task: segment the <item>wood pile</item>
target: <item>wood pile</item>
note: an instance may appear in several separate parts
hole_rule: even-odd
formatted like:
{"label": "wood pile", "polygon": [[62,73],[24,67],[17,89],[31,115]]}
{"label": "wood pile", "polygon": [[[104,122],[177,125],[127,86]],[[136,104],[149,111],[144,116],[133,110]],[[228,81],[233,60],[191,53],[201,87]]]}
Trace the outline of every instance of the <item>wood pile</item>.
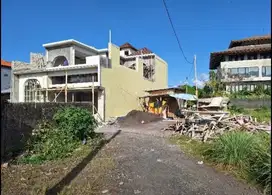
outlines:
{"label": "wood pile", "polygon": [[250,116],[245,115],[231,116],[227,113],[220,114],[214,115],[201,115],[196,112],[186,116],[185,119],[181,119],[177,120],[175,124],[170,125],[161,131],[170,131],[191,137],[192,139],[196,139],[200,140],[204,142],[215,138],[221,135],[226,132],[234,130],[240,130],[247,131],[253,133],[259,131],[265,131],[270,133],[271,129],[271,125],[262,124],[258,123],[256,119],[254,119]]}

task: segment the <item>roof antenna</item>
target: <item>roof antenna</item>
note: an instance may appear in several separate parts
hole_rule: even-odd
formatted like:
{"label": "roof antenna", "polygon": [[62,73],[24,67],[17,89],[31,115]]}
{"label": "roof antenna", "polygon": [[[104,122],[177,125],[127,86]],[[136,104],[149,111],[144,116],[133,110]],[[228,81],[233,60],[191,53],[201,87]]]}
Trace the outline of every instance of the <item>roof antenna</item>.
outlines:
{"label": "roof antenna", "polygon": [[111,43],[111,30],[109,30],[109,43]]}

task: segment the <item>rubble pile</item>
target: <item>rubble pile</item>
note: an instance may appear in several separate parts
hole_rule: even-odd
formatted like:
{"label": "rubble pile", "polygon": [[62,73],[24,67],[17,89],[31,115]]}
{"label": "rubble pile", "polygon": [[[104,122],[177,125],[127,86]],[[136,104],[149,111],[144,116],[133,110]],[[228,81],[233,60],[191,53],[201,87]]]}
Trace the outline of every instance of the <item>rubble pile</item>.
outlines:
{"label": "rubble pile", "polygon": [[197,139],[205,142],[209,140],[213,139],[221,135],[226,132],[236,130],[240,130],[247,131],[253,133],[259,131],[265,131],[270,133],[271,129],[271,125],[262,124],[258,123],[256,119],[254,119],[250,116],[245,115],[231,116],[230,117],[228,113],[224,113],[215,115],[201,115],[198,113],[194,113],[190,115],[188,115],[183,119],[177,120],[175,124],[170,125],[166,128],[162,129],[164,131],[168,130],[188,136],[193,139]]}
{"label": "rubble pile", "polygon": [[154,122],[162,120],[162,117],[159,116],[154,114],[141,111],[136,110],[132,110],[124,117],[119,117],[117,120],[118,125],[121,127],[136,126],[140,124],[146,124],[152,122]]}

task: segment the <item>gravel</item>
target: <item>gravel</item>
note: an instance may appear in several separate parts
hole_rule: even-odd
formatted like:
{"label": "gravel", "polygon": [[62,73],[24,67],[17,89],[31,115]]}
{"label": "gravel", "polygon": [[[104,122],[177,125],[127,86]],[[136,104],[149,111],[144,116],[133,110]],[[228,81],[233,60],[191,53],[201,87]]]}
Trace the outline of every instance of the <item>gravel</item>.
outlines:
{"label": "gravel", "polygon": [[[157,195],[161,194],[172,195],[184,194],[189,195],[203,194],[210,195],[236,195],[249,194],[253,195],[262,194],[254,188],[242,182],[237,180],[231,176],[216,171],[212,168],[208,166],[204,162],[199,166],[198,160],[187,156],[182,152],[178,146],[170,144],[165,136],[159,136],[162,132],[157,128],[163,123],[159,121],[157,126],[156,123],[147,124],[146,127],[151,126],[144,131],[136,132],[128,128],[121,129],[121,133],[114,138],[103,150],[102,153],[107,156],[108,155],[114,160],[115,168],[109,172],[103,179],[106,189],[109,189],[109,194],[131,195],[132,194]],[[156,126],[157,130],[157,134],[151,134],[147,131],[156,131]],[[124,185],[119,185],[121,181]]]}

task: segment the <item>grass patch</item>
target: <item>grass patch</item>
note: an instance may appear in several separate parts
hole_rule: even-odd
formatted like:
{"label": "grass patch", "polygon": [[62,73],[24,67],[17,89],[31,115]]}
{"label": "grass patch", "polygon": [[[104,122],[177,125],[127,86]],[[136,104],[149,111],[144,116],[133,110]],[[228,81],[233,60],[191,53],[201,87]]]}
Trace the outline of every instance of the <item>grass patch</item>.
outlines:
{"label": "grass patch", "polygon": [[257,119],[258,122],[271,122],[271,109],[266,107],[264,107],[253,109],[247,109],[239,107],[233,106],[229,109],[229,110],[232,115],[236,114],[243,114],[252,116],[252,117]]}
{"label": "grass patch", "polygon": [[193,140],[186,136],[182,135],[177,135],[179,136],[172,136],[170,139],[171,142],[179,145],[182,150],[183,151],[198,158],[199,158],[203,159],[204,155],[203,157],[204,150],[205,151],[209,148],[209,144],[207,143],[200,142],[196,140]]}
{"label": "grass patch", "polygon": [[[45,162],[42,164],[11,164],[10,167],[1,169],[1,192],[6,195],[23,194],[44,195],[46,191],[54,186],[61,180],[74,168],[91,152],[93,151],[96,144],[89,144],[84,145],[80,145],[68,158]],[[99,194],[101,189],[103,189],[105,182],[105,177],[108,172],[114,168],[115,164],[113,160],[103,153],[96,157],[91,161],[87,165],[70,184],[65,187],[59,194],[63,194],[70,195],[75,194],[79,195],[92,194]]]}
{"label": "grass patch", "polygon": [[183,151],[206,161],[206,163],[214,166],[218,169],[229,172],[233,174],[239,178],[245,179],[250,182],[262,187],[267,195],[271,193],[271,146],[270,135],[266,133],[262,133],[250,134],[246,132],[238,131],[233,131],[223,135],[211,143],[204,143],[194,140],[190,141],[188,137],[182,136],[175,136],[171,138],[171,141],[176,143],[180,146]]}

